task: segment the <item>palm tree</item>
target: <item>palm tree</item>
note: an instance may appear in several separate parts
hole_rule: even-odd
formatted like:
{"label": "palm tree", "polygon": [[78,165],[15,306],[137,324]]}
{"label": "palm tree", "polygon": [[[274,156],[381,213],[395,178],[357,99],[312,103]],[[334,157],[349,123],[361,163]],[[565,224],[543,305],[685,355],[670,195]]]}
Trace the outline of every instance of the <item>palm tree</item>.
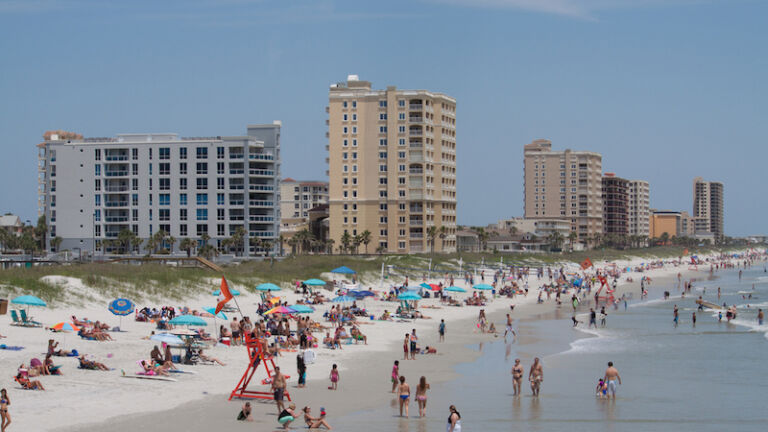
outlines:
{"label": "palm tree", "polygon": [[660,237],[659,239],[662,245],[666,246],[668,244],[670,237],[670,236],[667,232],[663,232]]}
{"label": "palm tree", "polygon": [[474,228],[473,228],[477,234],[481,250],[485,251],[487,247],[487,243],[490,236],[489,234],[484,228],[480,227],[476,227]]}
{"label": "palm tree", "polygon": [[448,234],[448,230],[445,226],[441,226],[438,230],[438,237],[440,238],[441,242],[441,247],[443,248],[443,252],[445,250],[444,241]]}
{"label": "palm tree", "polygon": [[173,247],[177,240],[176,238],[170,235],[168,235],[165,240],[169,246],[169,252],[172,256],[173,252]]}
{"label": "palm tree", "polygon": [[118,234],[118,240],[121,245],[121,249],[123,250],[123,253],[128,253],[131,249],[131,248],[135,235],[132,230],[126,229],[122,229]]}
{"label": "palm tree", "polygon": [[354,254],[358,254],[359,250],[359,246],[362,242],[360,233],[352,237],[352,249],[354,253]]}
{"label": "palm tree", "polygon": [[368,252],[368,245],[371,241],[372,240],[371,236],[371,232],[369,230],[365,230],[360,234],[361,240],[365,247],[365,253],[367,256]]}
{"label": "palm tree", "polygon": [[573,250],[573,246],[575,242],[578,238],[578,234],[574,231],[571,231],[568,235],[568,239],[570,244],[570,248],[572,252]]}
{"label": "palm tree", "polygon": [[341,238],[341,245],[340,245],[342,252],[343,253],[347,251],[352,241],[352,236],[350,235],[348,231],[345,231]]}
{"label": "palm tree", "polygon": [[217,249],[213,246],[209,244],[204,244],[204,245],[200,247],[198,251],[198,255],[204,257],[208,259],[210,259],[213,257],[218,256],[219,253]]}
{"label": "palm tree", "polygon": [[40,245],[40,250],[45,250],[45,241],[48,230],[46,219],[45,215],[41,215],[38,219],[36,225],[34,229],[34,234],[38,241]]}
{"label": "palm tree", "polygon": [[279,254],[281,257],[284,253],[284,247],[285,239],[283,235],[284,234],[280,234],[278,238],[279,246]]}
{"label": "palm tree", "polygon": [[63,240],[61,237],[57,236],[51,240],[51,245],[57,253],[59,251],[59,247],[61,244]]}
{"label": "palm tree", "polygon": [[515,236],[518,232],[518,230],[517,226],[513,225],[512,224],[509,228],[509,233],[511,236]]}
{"label": "palm tree", "polygon": [[293,236],[287,240],[287,244],[291,247],[291,254],[294,255],[298,252],[297,251],[298,240]]}
{"label": "palm tree", "polygon": [[187,257],[191,257],[191,253],[197,246],[197,242],[194,240],[190,238],[186,238],[181,241],[180,246],[179,246],[181,250],[183,250],[187,252]]}
{"label": "palm tree", "polygon": [[434,249],[435,239],[437,236],[438,231],[437,227],[433,225],[427,228],[426,237],[427,237],[427,241],[430,247],[430,253],[434,255]]}
{"label": "palm tree", "polygon": [[382,245],[381,244],[376,248],[376,252],[380,255],[382,255],[386,250],[386,248]]}
{"label": "palm tree", "polygon": [[326,241],[326,245],[327,253],[328,253],[332,255],[333,253],[333,247],[335,243],[335,240],[333,239],[327,239]]}
{"label": "palm tree", "polygon": [[557,231],[552,231],[554,232],[550,233],[547,239],[550,243],[551,249],[560,249],[564,240],[563,236]]}
{"label": "palm tree", "polygon": [[265,251],[265,256],[269,256],[269,253],[272,248],[272,242],[269,240],[262,240],[261,243],[262,247]]}
{"label": "palm tree", "polygon": [[229,247],[234,247],[236,255],[240,254],[243,249],[243,242],[246,235],[245,227],[240,226],[236,228],[236,229],[230,237],[228,243]]}

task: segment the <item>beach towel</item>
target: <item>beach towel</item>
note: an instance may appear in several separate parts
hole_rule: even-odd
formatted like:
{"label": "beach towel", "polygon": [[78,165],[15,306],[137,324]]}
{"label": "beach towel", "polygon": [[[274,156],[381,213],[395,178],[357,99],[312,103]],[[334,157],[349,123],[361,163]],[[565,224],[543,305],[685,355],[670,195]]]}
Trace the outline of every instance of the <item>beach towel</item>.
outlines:
{"label": "beach towel", "polygon": [[6,350],[17,351],[24,349],[24,347],[20,346],[9,346],[4,344],[0,344],[0,349]]}

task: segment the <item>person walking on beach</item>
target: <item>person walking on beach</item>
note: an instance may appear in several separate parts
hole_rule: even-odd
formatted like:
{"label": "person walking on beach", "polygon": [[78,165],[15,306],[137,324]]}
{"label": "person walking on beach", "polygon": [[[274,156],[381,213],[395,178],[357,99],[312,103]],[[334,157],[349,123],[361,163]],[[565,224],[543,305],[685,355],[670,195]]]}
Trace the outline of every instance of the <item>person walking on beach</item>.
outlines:
{"label": "person walking on beach", "polygon": [[600,313],[601,321],[600,319],[601,325],[601,327],[605,327],[606,326],[606,322],[607,314],[605,308],[605,306],[604,305],[601,309]]}
{"label": "person walking on beach", "polygon": [[588,328],[591,328],[593,325],[595,328],[597,327],[596,312],[594,309],[595,308],[590,308],[590,317],[589,321]]}
{"label": "person walking on beach", "polygon": [[439,342],[444,342],[445,338],[446,325],[444,319],[441,319],[438,330],[439,334]]}
{"label": "person walking on beach", "polygon": [[272,380],[272,389],[275,402],[276,401],[278,412],[279,413],[283,412],[285,407],[283,402],[285,389],[287,385],[285,377],[280,371],[280,367],[276,366],[275,369],[275,374]]}
{"label": "person walking on beach", "polygon": [[410,338],[410,355],[412,360],[415,360],[415,358],[417,350],[417,346],[418,338],[416,334],[416,329],[414,328],[411,333]]}
{"label": "person walking on beach", "polygon": [[512,320],[510,314],[506,314],[506,320],[507,318],[506,325],[506,329],[504,335],[505,342],[506,340],[507,334],[510,333],[513,335],[513,341],[516,337],[516,334],[512,327]]}
{"label": "person walking on beach", "polygon": [[404,354],[403,360],[408,360],[409,349],[410,341],[410,335],[406,332],[403,344]]}
{"label": "person walking on beach", "polygon": [[398,393],[399,405],[400,417],[404,416],[403,415],[403,409],[405,409],[405,417],[408,418],[409,416],[409,408],[410,388],[406,381],[405,376],[400,376],[399,379]]}
{"label": "person walking on beach", "polygon": [[430,389],[430,385],[427,383],[426,378],[422,376],[417,386],[416,393],[416,398],[419,410],[419,417],[425,417],[426,407],[427,403],[427,399],[426,392]]}
{"label": "person walking on beach", "polygon": [[298,379],[298,388],[304,388],[306,385],[306,365],[303,352],[297,355],[297,372],[299,376]]}
{"label": "person walking on beach", "polygon": [[394,363],[391,375],[392,387],[391,393],[395,393],[395,392],[397,388],[399,376],[399,361],[395,360]]}
{"label": "person walking on beach", "polygon": [[450,413],[448,419],[447,432],[461,432],[461,417],[455,406],[451,405],[449,408]]}
{"label": "person walking on beach", "polygon": [[696,312],[693,312],[692,315],[692,326],[695,327],[696,325],[697,316],[696,318]]}
{"label": "person walking on beach", "polygon": [[8,408],[11,403],[7,393],[7,390],[4,388],[0,390],[0,421],[1,431],[5,432],[7,428],[11,423],[11,417],[8,412]]}
{"label": "person walking on beach", "polygon": [[541,382],[543,382],[543,368],[538,357],[536,357],[530,369],[529,374],[529,379],[533,396],[539,396]]}
{"label": "person walking on beach", "polygon": [[758,323],[758,325],[762,326],[764,321],[764,314],[762,309],[758,309],[757,319]]}
{"label": "person walking on beach", "polygon": [[332,371],[331,369],[330,376],[331,386],[328,387],[328,389],[333,390],[337,390],[338,388],[338,382],[340,378],[338,368],[336,364],[332,364]]}
{"label": "person walking on beach", "polygon": [[521,393],[521,387],[522,381],[524,374],[524,368],[521,364],[521,359],[517,358],[513,367],[511,371],[513,379],[513,396],[519,396]]}
{"label": "person walking on beach", "polygon": [[617,369],[613,366],[613,362],[609,361],[608,363],[608,367],[605,372],[604,379],[607,386],[607,396],[609,399],[613,396],[614,401],[616,397],[617,383],[621,385],[621,378]]}

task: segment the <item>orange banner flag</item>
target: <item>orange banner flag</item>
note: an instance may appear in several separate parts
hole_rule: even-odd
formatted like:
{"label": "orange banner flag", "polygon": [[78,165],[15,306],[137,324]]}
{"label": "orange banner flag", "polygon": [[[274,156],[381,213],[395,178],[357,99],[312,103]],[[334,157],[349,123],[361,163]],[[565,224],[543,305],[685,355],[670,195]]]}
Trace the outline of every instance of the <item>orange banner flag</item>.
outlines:
{"label": "orange banner flag", "polygon": [[221,294],[224,298],[218,303],[214,313],[218,314],[221,311],[228,301],[232,299],[233,297],[229,289],[226,279],[222,276],[221,286],[220,290]]}
{"label": "orange banner flag", "polygon": [[683,255],[688,255],[689,251],[687,248],[685,250],[684,248]]}
{"label": "orange banner flag", "polygon": [[593,266],[593,264],[589,258],[587,258],[582,262],[580,263],[582,270],[585,270]]}

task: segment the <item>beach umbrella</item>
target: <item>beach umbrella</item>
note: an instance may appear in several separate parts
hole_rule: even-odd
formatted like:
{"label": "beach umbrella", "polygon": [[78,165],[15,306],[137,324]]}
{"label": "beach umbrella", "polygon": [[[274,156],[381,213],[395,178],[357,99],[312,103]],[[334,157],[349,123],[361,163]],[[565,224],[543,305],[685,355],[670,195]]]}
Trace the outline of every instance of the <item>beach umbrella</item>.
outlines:
{"label": "beach umbrella", "polygon": [[274,284],[270,283],[262,283],[256,287],[257,290],[262,291],[278,291],[282,288]]}
{"label": "beach umbrella", "polygon": [[177,336],[169,333],[161,333],[150,336],[150,340],[151,340],[167,344],[168,345],[176,346],[180,345],[184,345],[183,340]]}
{"label": "beach umbrella", "polygon": [[81,329],[74,324],[70,322],[61,322],[51,327],[51,329],[59,331],[72,332],[77,332]]}
{"label": "beach umbrella", "polygon": [[406,286],[405,289],[409,291],[417,291],[423,288],[421,285],[417,285],[419,286]]}
{"label": "beach umbrella", "polygon": [[168,333],[179,336],[181,335],[186,336],[194,336],[198,334],[197,332],[190,330],[186,328],[175,328],[165,333]]}
{"label": "beach umbrella", "polygon": [[198,326],[206,326],[208,325],[206,321],[200,317],[192,315],[182,315],[177,317],[176,317],[169,321],[170,324],[175,325]]}
{"label": "beach umbrella", "polygon": [[45,307],[48,305],[44,301],[39,298],[35,296],[29,295],[24,295],[15,298],[11,300],[11,303],[20,305],[33,306]]}
{"label": "beach umbrella", "polygon": [[[240,292],[238,290],[234,289],[230,289],[230,293],[234,296],[239,296],[240,294]],[[219,296],[221,293],[220,289],[218,289],[212,292],[213,297],[214,296]]]}
{"label": "beach umbrella", "polygon": [[265,312],[264,314],[291,314],[296,313],[294,309],[283,306],[277,306]]}
{"label": "beach umbrella", "polygon": [[353,270],[345,266],[341,266],[331,271],[331,273],[344,274],[354,274],[357,273]]}
{"label": "beach umbrella", "polygon": [[119,298],[114,300],[108,304],[108,310],[115,315],[121,316],[125,316],[134,312],[135,306],[133,302],[127,299],[123,298]]}
{"label": "beach umbrella", "polygon": [[424,283],[422,283],[418,286],[428,290],[432,290],[432,286],[430,284]]}
{"label": "beach umbrella", "polygon": [[408,292],[401,294],[396,297],[400,300],[419,300],[423,298],[419,295],[415,293],[411,292]]}
{"label": "beach umbrella", "polygon": [[318,279],[309,279],[303,282],[303,283],[308,286],[325,286],[326,282],[322,280]]}
{"label": "beach umbrella", "polygon": [[450,286],[446,288],[445,287],[444,291],[453,292],[466,292],[466,289],[460,287],[454,286]]}
{"label": "beach umbrella", "polygon": [[310,307],[305,305],[297,304],[298,305],[294,305],[290,306],[290,310],[291,309],[296,313],[310,313],[314,312],[314,309]]}
{"label": "beach umbrella", "polygon": [[376,294],[371,291],[355,291],[351,293],[351,294],[356,297],[361,298],[373,296]]}
{"label": "beach umbrella", "polygon": [[438,291],[442,288],[437,284],[436,284],[432,283],[434,284],[429,284],[429,285],[433,291]]}
{"label": "beach umbrella", "polygon": [[355,300],[355,298],[348,296],[338,296],[331,301],[335,303],[351,302]]}
{"label": "beach umbrella", "polygon": [[482,290],[491,290],[495,289],[490,285],[486,284],[478,284],[474,286],[473,285],[473,289]]}
{"label": "beach umbrella", "polygon": [[221,319],[226,320],[228,319],[226,315],[222,312],[221,311],[217,314],[215,310],[215,307],[206,307],[202,309],[215,316],[213,317]]}

